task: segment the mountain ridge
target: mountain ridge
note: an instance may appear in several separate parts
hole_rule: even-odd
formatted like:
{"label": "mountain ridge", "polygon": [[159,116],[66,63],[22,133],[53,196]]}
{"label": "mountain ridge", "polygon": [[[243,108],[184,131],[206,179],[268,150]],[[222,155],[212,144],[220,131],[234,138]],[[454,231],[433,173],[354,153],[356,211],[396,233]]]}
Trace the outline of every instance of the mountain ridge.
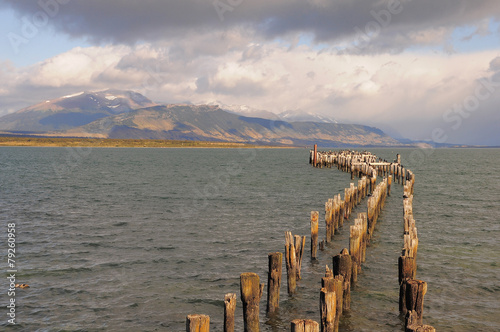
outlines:
{"label": "mountain ridge", "polygon": [[98,92],[82,92],[37,104],[0,118],[0,130],[8,132],[31,132],[41,136],[111,138],[195,140],[244,143],[290,145],[308,145],[316,143],[325,146],[394,146],[402,144],[377,128],[361,125],[306,121],[296,121],[290,122],[279,119],[268,119],[243,115],[226,111],[217,105],[165,104],[158,104],[133,91],[106,90]]}

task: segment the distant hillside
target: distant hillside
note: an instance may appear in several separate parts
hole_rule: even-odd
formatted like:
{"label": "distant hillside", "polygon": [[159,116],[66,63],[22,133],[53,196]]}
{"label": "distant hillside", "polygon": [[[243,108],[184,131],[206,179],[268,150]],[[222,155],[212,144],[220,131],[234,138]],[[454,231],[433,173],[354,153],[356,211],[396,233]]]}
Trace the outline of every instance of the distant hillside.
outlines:
{"label": "distant hillside", "polygon": [[392,146],[401,144],[376,128],[358,125],[321,122],[293,122],[240,115],[228,112],[215,105],[196,105],[186,104],[158,105],[138,93],[127,91],[108,90],[103,92],[81,93],[44,102],[0,118],[0,130],[6,132],[21,132],[45,136],[136,139],[194,140],[261,144],[306,145],[317,143],[324,146],[344,146],[361,145]]}
{"label": "distant hillside", "polygon": [[87,124],[101,118],[123,113],[129,112],[136,109],[155,105],[152,101],[140,94],[132,91],[108,90],[99,92],[83,92],[59,98],[52,100],[48,100],[7,115],[0,118],[0,130],[33,133],[42,133],[50,131],[58,130],[62,131]]}
{"label": "distant hillside", "polygon": [[292,145],[303,145],[317,143],[325,145],[398,145],[399,143],[376,128],[357,125],[305,122],[289,122],[241,116],[221,110],[218,106],[170,105],[142,109],[97,120],[84,126],[69,130],[64,134],[70,136],[147,139],[164,139],[218,141],[261,143]]}

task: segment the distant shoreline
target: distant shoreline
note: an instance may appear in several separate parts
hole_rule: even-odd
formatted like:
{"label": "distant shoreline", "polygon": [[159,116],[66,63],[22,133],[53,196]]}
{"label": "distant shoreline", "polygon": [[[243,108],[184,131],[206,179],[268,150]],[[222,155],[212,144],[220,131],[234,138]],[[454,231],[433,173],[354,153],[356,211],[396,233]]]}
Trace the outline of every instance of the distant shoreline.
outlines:
{"label": "distant shoreline", "polygon": [[160,148],[296,148],[298,147],[267,145],[262,145],[231,142],[188,141],[151,139],[124,139],[92,138],[64,138],[42,137],[24,137],[0,136],[0,146],[19,147],[93,147],[100,148]]}
{"label": "distant shoreline", "polygon": [[[107,148],[261,148],[286,149],[309,148],[313,146],[299,146],[252,144],[247,143],[229,142],[200,141],[182,140],[144,139],[121,139],[99,138],[80,138],[23,136],[8,135],[2,136],[0,133],[0,146],[11,147],[84,147]],[[443,148],[500,148],[500,146],[479,146],[457,145],[449,145],[451,146],[435,147],[436,149]],[[416,145],[400,146],[361,146],[361,148],[405,148],[418,149],[423,147]],[[354,145],[349,147],[336,147],[339,148],[359,148],[359,146]]]}

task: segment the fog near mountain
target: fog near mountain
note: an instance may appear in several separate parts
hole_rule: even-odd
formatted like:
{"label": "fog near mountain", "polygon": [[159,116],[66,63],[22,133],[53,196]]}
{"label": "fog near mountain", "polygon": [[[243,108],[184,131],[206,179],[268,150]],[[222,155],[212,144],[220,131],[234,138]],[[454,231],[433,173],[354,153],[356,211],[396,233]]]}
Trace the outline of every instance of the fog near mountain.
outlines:
{"label": "fog near mountain", "polygon": [[338,121],[332,117],[301,110],[288,110],[277,114],[266,110],[257,109],[247,105],[229,105],[219,101],[212,101],[207,103],[207,105],[218,105],[222,109],[232,113],[238,114],[251,117],[256,117],[274,120],[281,120],[289,122],[308,122],[331,123],[338,123]]}
{"label": "fog near mountain", "polygon": [[324,115],[317,114],[310,112],[306,112],[298,110],[289,110],[279,114],[279,117],[283,120],[291,122],[309,122],[332,123],[338,123],[338,121],[331,117]]}

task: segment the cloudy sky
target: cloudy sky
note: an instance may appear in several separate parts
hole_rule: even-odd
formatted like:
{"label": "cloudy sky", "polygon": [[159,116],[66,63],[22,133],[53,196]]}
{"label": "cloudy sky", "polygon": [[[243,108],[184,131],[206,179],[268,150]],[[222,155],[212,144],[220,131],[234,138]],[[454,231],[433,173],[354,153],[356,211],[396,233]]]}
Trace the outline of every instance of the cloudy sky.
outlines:
{"label": "cloudy sky", "polygon": [[158,102],[171,103],[184,102],[201,103],[217,101],[233,105],[244,105],[276,113],[293,110],[324,114],[344,122],[378,126],[390,134],[415,139],[449,143],[500,145],[500,6],[497,0],[170,0],[3,0],[0,4],[0,114],[5,114],[40,101],[82,91],[111,88],[135,90]]}

